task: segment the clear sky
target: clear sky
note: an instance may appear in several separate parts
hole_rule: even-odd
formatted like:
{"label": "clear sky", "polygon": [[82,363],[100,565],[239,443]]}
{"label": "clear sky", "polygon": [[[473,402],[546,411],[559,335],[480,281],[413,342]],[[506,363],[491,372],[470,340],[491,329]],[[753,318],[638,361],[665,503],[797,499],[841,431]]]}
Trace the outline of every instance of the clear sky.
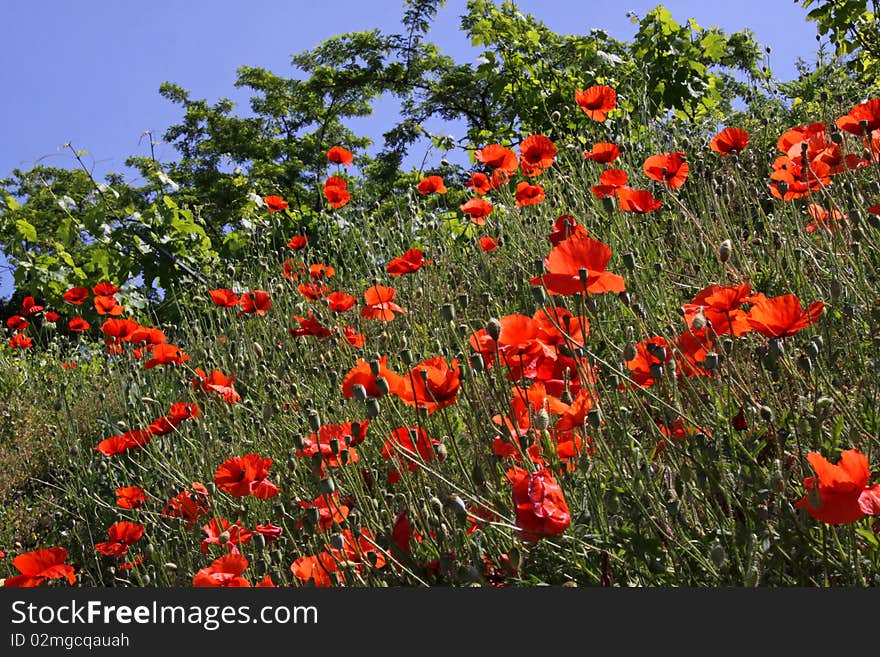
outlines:
{"label": "clear sky", "polygon": [[[159,135],[180,118],[179,108],[157,94],[160,83],[171,80],[189,90],[194,98],[231,98],[245,109],[247,97],[233,86],[238,65],[260,66],[281,75],[293,75],[289,57],[341,32],[378,28],[386,32],[398,32],[403,0],[183,0],[40,0],[0,0],[4,25],[0,42],[0,178],[16,167],[26,169],[38,163],[54,166],[73,166],[63,147],[66,142],[86,151],[96,177],[124,170],[124,159],[134,153],[147,154],[148,145],[142,134],[148,129]],[[665,0],[664,4],[679,23],[693,17],[703,27],[716,25],[729,32],[750,28],[760,43],[771,47],[770,67],[779,79],[792,79],[798,57],[813,62],[817,47],[815,25],[805,22],[806,11],[792,0]],[[636,30],[625,15],[630,10],[641,16],[661,2],[654,0],[519,0],[518,6],[560,33],[585,33],[597,27],[620,39],[630,39]],[[471,61],[479,54],[457,28],[466,0],[448,0],[428,38],[459,61]],[[384,108],[373,117],[361,121],[357,129],[379,141],[392,120]],[[10,294],[11,278],[0,255],[0,299]],[[162,144],[156,150],[160,161],[174,158],[173,148]]]}

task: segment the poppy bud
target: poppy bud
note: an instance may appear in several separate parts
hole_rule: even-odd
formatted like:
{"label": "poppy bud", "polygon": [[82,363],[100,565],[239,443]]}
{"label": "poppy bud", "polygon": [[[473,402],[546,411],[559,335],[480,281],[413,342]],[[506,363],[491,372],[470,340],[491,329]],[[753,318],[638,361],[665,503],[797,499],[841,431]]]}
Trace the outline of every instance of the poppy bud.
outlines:
{"label": "poppy bud", "polygon": [[469,295],[466,293],[460,293],[457,298],[458,305],[463,309],[467,308],[469,301]]}
{"label": "poppy bud", "polygon": [[259,343],[255,342],[253,344],[253,349],[256,355],[259,360],[262,360],[264,354],[262,346]]}
{"label": "poppy bud", "polygon": [[599,427],[601,423],[601,413],[599,409],[593,408],[588,411],[587,416],[590,426],[595,429]]}
{"label": "poppy bud", "polygon": [[329,441],[329,447],[331,451],[334,455],[338,454],[340,446],[340,441],[336,438],[331,438]]}
{"label": "poppy bud", "polygon": [[821,417],[827,414],[832,407],[834,402],[831,398],[826,396],[822,396],[817,399],[814,406],[814,412],[816,416]]}
{"label": "poppy bud", "polygon": [[819,510],[823,507],[823,502],[822,497],[819,491],[818,486],[817,486],[809,490],[808,497],[809,507],[814,510]]}
{"label": "poppy bud", "polygon": [[470,355],[470,361],[472,369],[476,372],[483,372],[485,368],[484,360],[482,354],[476,353]]}
{"label": "poppy bud", "polygon": [[759,413],[761,418],[764,422],[771,423],[773,422],[774,416],[773,410],[769,407],[762,404],[759,408]]}
{"label": "poppy bud", "polygon": [[444,442],[434,446],[434,451],[438,461],[444,461],[448,456],[448,450]]}
{"label": "poppy bud", "polygon": [[231,536],[229,531],[225,530],[218,535],[218,542],[222,544],[229,543]]}
{"label": "poppy bud", "polygon": [[[410,366],[414,361],[412,352],[409,349],[405,348],[400,351],[399,355],[401,360],[406,366]],[[382,394],[387,394],[386,392]]]}
{"label": "poppy bud", "polygon": [[332,478],[326,477],[320,481],[319,485],[319,489],[322,494],[330,495],[336,491],[335,484]]}
{"label": "poppy bud", "polygon": [[377,399],[371,398],[366,401],[365,410],[367,417],[371,419],[378,417],[379,413],[379,405]]}
{"label": "poppy bud", "polygon": [[710,371],[714,371],[718,366],[719,362],[719,358],[718,353],[712,352],[707,353],[705,359],[704,364],[704,368]]}
{"label": "poppy bud", "polygon": [[814,359],[818,358],[820,354],[820,344],[813,340],[812,340],[804,346],[804,351],[807,357]]}
{"label": "poppy bud", "polygon": [[533,274],[537,276],[542,276],[545,272],[544,262],[543,259],[534,259],[533,262]]}
{"label": "poppy bud", "polygon": [[733,339],[729,338],[725,338],[721,341],[722,351],[725,354],[729,354],[733,351],[734,343]]}
{"label": "poppy bud", "polygon": [[545,305],[547,302],[547,294],[544,288],[540,286],[533,286],[531,289],[533,299],[537,304],[541,305]]}
{"label": "poppy bud", "polygon": [[862,131],[867,134],[868,133],[869,123],[867,119],[862,119],[859,121],[859,125]]}
{"label": "poppy bud", "polygon": [[660,380],[663,376],[663,371],[664,371],[662,366],[658,364],[651,364],[649,367],[650,375],[655,380]]}
{"label": "poppy bud", "polygon": [[778,339],[771,339],[768,345],[768,356],[770,357],[771,361],[775,363],[784,353],[784,347],[782,342]]}
{"label": "poppy bud", "polygon": [[492,318],[487,322],[486,329],[487,333],[492,339],[497,341],[500,335],[501,329],[502,329],[500,321],[496,318]]}
{"label": "poppy bud", "polygon": [[370,370],[374,376],[378,376],[380,371],[380,362],[378,358],[372,359],[369,363]]}
{"label": "poppy bud", "polygon": [[449,303],[445,303],[440,307],[440,312],[441,316],[445,321],[450,322],[454,321],[455,317],[455,313],[454,306]]}
{"label": "poppy bud", "polygon": [[310,408],[307,412],[307,418],[309,426],[313,431],[318,431],[321,425],[320,418],[316,410]]}
{"label": "poppy bud", "polygon": [[344,548],[345,544],[345,540],[342,534],[337,533],[330,536],[330,545],[333,549],[340,550]]}
{"label": "poppy bud", "polygon": [[716,542],[710,549],[710,557],[713,563],[717,568],[721,568],[727,560],[727,554],[725,549],[720,542]]}
{"label": "poppy bud", "polygon": [[694,331],[699,331],[706,327],[707,323],[707,320],[701,308],[701,310],[692,318],[692,327]]}
{"label": "poppy bud", "polygon": [[627,362],[632,360],[636,358],[637,352],[636,345],[632,342],[627,342],[623,350],[623,360]]}
{"label": "poppy bud", "polygon": [[366,388],[361,384],[355,384],[353,387],[353,395],[357,400],[363,401],[367,399],[367,395]]}
{"label": "poppy bud", "polygon": [[532,422],[533,428],[538,431],[545,431],[549,426],[550,421],[548,412],[545,408],[541,408],[536,412]]}
{"label": "poppy bud", "polygon": [[667,350],[663,347],[653,343],[648,342],[646,347],[650,355],[664,363],[667,358]]}
{"label": "poppy bud", "polygon": [[165,571],[171,573],[175,572],[178,570],[178,566],[176,563],[172,562],[165,562],[162,567]]}
{"label": "poppy bud", "polygon": [[726,239],[721,242],[718,248],[718,255],[720,262],[725,263],[730,259],[732,251],[732,243],[730,239]]}
{"label": "poppy bud", "polygon": [[811,359],[808,355],[800,355],[797,359],[796,364],[797,368],[807,375],[811,373],[813,367]]}
{"label": "poppy bud", "polygon": [[350,449],[341,449],[339,453],[339,460],[342,465],[346,465],[349,461],[350,457]]}
{"label": "poppy bud", "polygon": [[377,376],[375,379],[375,383],[377,391],[384,395],[388,394],[390,390],[389,384],[386,378],[382,376]]}

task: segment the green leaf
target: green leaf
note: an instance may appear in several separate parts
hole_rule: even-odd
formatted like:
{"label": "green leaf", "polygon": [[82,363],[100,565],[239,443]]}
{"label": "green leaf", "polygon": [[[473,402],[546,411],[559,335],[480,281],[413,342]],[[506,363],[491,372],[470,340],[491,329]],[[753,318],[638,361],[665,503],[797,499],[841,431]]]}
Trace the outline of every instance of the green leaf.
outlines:
{"label": "green leaf", "polygon": [[37,235],[36,228],[26,220],[20,219],[16,221],[16,227],[19,234],[25,239],[31,241],[37,241]]}
{"label": "green leaf", "polygon": [[18,210],[20,208],[20,204],[16,200],[15,198],[10,195],[5,195],[5,203],[8,209],[12,211]]}
{"label": "green leaf", "polygon": [[706,57],[713,61],[719,61],[725,54],[727,44],[727,40],[723,35],[716,33],[707,33],[700,41],[700,45]]}

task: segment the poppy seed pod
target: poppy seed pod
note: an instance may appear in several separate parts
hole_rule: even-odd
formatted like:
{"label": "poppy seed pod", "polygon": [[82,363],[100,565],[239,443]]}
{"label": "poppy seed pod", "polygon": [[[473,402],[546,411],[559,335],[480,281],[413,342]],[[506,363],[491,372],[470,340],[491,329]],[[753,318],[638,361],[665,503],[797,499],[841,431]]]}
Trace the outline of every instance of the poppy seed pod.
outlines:
{"label": "poppy seed pod", "polygon": [[352,391],[355,398],[361,401],[365,401],[368,395],[365,387],[361,384],[355,384]]}
{"label": "poppy seed pod", "polygon": [[486,325],[486,332],[492,339],[497,341],[500,335],[502,328],[500,321],[496,318],[491,318]]}
{"label": "poppy seed pod", "polygon": [[264,354],[262,346],[259,343],[255,342],[253,344],[253,349],[255,354],[259,360],[263,359]]}
{"label": "poppy seed pod", "polygon": [[378,417],[379,413],[379,404],[377,399],[371,398],[366,401],[365,408],[365,412],[368,418],[371,419]]}
{"label": "poppy seed pod", "polygon": [[440,309],[440,315],[444,321],[450,322],[454,321],[455,317],[455,310],[453,305],[449,303],[444,303]]}
{"label": "poppy seed pod", "polygon": [[724,239],[720,244],[718,248],[718,255],[720,262],[725,263],[730,259],[732,252],[732,243],[730,239]]}
{"label": "poppy seed pod", "polygon": [[308,424],[312,431],[319,431],[321,424],[320,417],[317,412],[317,411],[313,409],[309,409],[307,412],[307,416]]}
{"label": "poppy seed pod", "polygon": [[334,479],[327,477],[320,480],[319,487],[320,492],[325,495],[330,495],[336,491]]}
{"label": "poppy seed pod", "polygon": [[401,360],[406,366],[410,366],[414,361],[412,352],[409,349],[405,348],[400,351],[399,355]]}
{"label": "poppy seed pod", "polygon": [[602,418],[599,409],[593,408],[588,411],[587,416],[590,426],[595,429],[601,425]]}
{"label": "poppy seed pod", "polygon": [[476,372],[483,372],[485,368],[484,360],[482,354],[477,353],[473,353],[470,357],[470,362],[472,369]]}
{"label": "poppy seed pod", "polygon": [[622,255],[623,263],[627,270],[632,271],[636,268],[636,258],[635,254],[631,252],[628,252]]}
{"label": "poppy seed pod", "polygon": [[380,394],[385,395],[389,393],[390,389],[389,384],[386,378],[382,376],[376,376],[375,381],[376,389]]}
{"label": "poppy seed pod", "polygon": [[712,371],[716,370],[719,364],[719,357],[717,353],[713,352],[707,352],[704,363],[705,369]]}
{"label": "poppy seed pod", "polygon": [[547,302],[547,295],[546,291],[543,287],[539,286],[535,286],[531,288],[532,296],[535,302],[539,305],[545,305]]}
{"label": "poppy seed pod", "polygon": [[628,362],[636,358],[638,351],[637,353],[636,345],[632,342],[628,342],[625,346],[622,353],[623,355],[623,360]]}

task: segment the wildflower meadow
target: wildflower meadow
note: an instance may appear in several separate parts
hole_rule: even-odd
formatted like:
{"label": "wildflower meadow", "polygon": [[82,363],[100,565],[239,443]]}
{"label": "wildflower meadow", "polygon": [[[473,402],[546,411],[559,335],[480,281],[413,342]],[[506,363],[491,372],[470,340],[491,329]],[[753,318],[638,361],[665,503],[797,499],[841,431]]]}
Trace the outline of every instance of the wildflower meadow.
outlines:
{"label": "wildflower meadow", "polygon": [[[249,116],[196,98],[170,82],[161,91],[183,114],[162,138],[180,154],[172,161],[133,155],[141,183],[114,176],[96,181],[73,145],[70,168],[19,170],[0,182],[0,245],[15,266],[15,291],[0,314],[5,332],[0,354],[0,583],[6,587],[193,587],[876,586],[880,584],[880,114],[876,40],[844,49],[853,29],[876,37],[876,23],[832,23],[827,2],[801,2],[838,49],[783,84],[762,63],[762,47],[746,32],[732,34],[676,20],[661,6],[640,18],[634,40],[558,35],[513,4],[471,0],[460,27],[484,53],[477,63],[459,64],[430,44],[429,25],[442,2],[408,0],[400,34],[345,33],[294,57],[295,78],[243,66],[237,82],[254,94]],[[345,125],[385,93],[401,101],[401,118],[379,151]],[[431,130],[429,118],[461,122],[456,136]]]}

